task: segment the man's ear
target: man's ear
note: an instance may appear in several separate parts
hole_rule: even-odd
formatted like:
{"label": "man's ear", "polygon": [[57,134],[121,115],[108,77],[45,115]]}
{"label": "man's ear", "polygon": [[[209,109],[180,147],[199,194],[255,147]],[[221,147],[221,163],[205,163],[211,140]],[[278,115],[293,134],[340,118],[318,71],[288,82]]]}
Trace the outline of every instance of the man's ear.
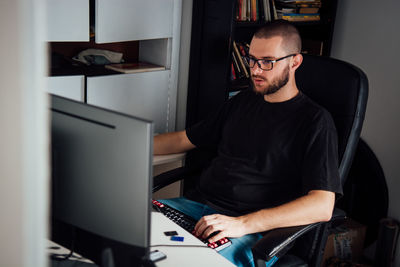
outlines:
{"label": "man's ear", "polygon": [[294,56],[293,57],[292,63],[291,67],[295,70],[300,66],[303,60],[303,58],[302,54],[299,53]]}

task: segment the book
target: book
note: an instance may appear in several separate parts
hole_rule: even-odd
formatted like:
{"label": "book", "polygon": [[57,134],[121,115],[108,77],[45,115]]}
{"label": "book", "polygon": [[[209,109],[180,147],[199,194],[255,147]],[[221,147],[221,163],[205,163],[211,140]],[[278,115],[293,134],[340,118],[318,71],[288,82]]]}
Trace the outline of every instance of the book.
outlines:
{"label": "book", "polygon": [[236,78],[240,78],[244,77],[244,74],[242,73],[240,68],[234,52],[232,51],[233,67],[234,67],[235,75]]}
{"label": "book", "polygon": [[[298,13],[302,14],[306,14],[317,13],[319,12],[319,8],[317,7],[300,7],[298,11]],[[286,13],[285,11],[284,13]]]}
{"label": "book", "polygon": [[289,14],[284,14],[282,15],[282,19],[289,21],[295,22],[299,22],[299,21],[303,22],[308,21],[319,21],[320,19],[320,15],[318,14],[299,14],[295,13],[293,14],[287,13]]}
{"label": "book", "polygon": [[246,78],[248,78],[250,77],[246,67],[244,63],[241,55],[239,51],[235,41],[233,41],[234,55],[236,58],[238,62],[240,68],[243,72]]}
{"label": "book", "polygon": [[294,0],[278,0],[279,2],[286,3],[304,4],[313,3],[318,3],[322,1],[318,0],[302,0],[298,1]]}
{"label": "book", "polygon": [[241,21],[242,11],[242,0],[237,0],[236,16],[236,21]]}
{"label": "book", "polygon": [[269,0],[263,0],[264,14],[264,20],[267,21],[271,21],[270,3]]}
{"label": "book", "polygon": [[246,0],[246,21],[250,21],[251,15],[251,0]]}
{"label": "book", "polygon": [[241,52],[239,53],[243,56],[247,56],[248,53],[247,53],[244,45],[240,43],[236,43],[237,46],[239,51]]}
{"label": "book", "polygon": [[250,6],[251,4],[251,9],[250,20],[253,21],[257,21],[257,0],[251,0]]}
{"label": "book", "polygon": [[233,62],[231,64],[231,79],[232,81],[237,79],[234,67]]}
{"label": "book", "polygon": [[111,64],[105,65],[105,68],[119,72],[124,73],[128,73],[126,74],[133,73],[145,72],[154,71],[165,70],[164,66],[157,65],[145,62],[138,62],[134,63],[129,63]]}
{"label": "book", "polygon": [[247,0],[240,0],[240,1],[241,10],[240,21],[246,21],[247,5]]}
{"label": "book", "polygon": [[270,0],[271,2],[271,16],[273,19],[274,20],[278,19],[278,16],[275,3],[275,0]]}

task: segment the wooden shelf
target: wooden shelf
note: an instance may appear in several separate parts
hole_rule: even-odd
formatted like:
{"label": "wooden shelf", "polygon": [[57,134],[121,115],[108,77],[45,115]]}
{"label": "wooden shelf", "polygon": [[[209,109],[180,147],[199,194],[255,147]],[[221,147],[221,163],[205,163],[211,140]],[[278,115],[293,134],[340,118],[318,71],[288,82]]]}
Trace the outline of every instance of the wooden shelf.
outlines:
{"label": "wooden shelf", "polygon": [[107,69],[103,66],[77,66],[71,65],[69,66],[64,66],[61,68],[54,68],[50,69],[50,76],[64,76],[83,75],[88,77],[97,76],[112,75],[116,74],[120,74],[122,73]]}

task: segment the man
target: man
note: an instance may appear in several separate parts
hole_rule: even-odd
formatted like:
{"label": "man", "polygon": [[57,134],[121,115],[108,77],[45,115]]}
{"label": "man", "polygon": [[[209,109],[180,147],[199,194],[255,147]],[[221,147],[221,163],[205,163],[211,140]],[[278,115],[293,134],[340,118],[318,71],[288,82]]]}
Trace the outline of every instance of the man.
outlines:
{"label": "man", "polygon": [[301,225],[330,220],[335,200],[335,193],[342,193],[338,171],[337,140],[336,131],[332,119],[326,110],[314,103],[297,88],[295,80],[295,71],[302,64],[301,41],[298,30],[286,21],[273,21],[256,32],[251,42],[246,62],[251,70],[252,90],[244,91],[231,99],[211,118],[183,131],[156,136],[154,140],[154,154],[178,153],[198,147],[218,147],[218,155],[200,177],[195,192],[189,199],[182,198],[163,201],[189,215],[200,218],[195,228],[196,235],[205,238],[215,231],[220,232],[209,239],[211,243],[223,237],[232,237],[233,245],[220,253],[238,266],[253,266],[251,247],[261,236],[257,233],[277,228]]}

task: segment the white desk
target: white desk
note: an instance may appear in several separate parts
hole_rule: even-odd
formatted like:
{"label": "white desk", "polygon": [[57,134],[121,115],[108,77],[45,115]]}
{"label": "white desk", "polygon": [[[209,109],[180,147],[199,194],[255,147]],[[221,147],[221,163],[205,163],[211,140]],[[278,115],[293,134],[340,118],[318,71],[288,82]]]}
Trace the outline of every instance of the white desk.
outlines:
{"label": "white desk", "polygon": [[[167,255],[166,259],[159,261],[155,263],[157,267],[176,267],[180,266],[201,267],[207,266],[230,267],[235,266],[230,262],[214,250],[210,248],[179,226],[160,213],[156,212],[152,212],[151,223],[151,245],[166,245],[183,246],[194,245],[203,247],[169,247],[163,246],[151,247],[149,251],[158,250]],[[69,254],[70,250],[65,248],[60,245],[48,240],[48,247],[47,252],[65,255]],[[185,237],[183,242],[170,241],[170,237],[164,235],[164,231],[177,231],[179,235]],[[88,259],[82,258],[79,254],[75,253],[71,259],[86,263],[94,263]],[[63,266],[62,263],[57,266]],[[71,266],[66,264],[65,266]]]}
{"label": "white desk", "polygon": [[[196,247],[175,247],[163,246],[151,247],[150,251],[158,250],[167,255],[166,259],[156,262],[157,267],[169,267],[186,266],[195,267],[214,266],[223,267],[236,266],[212,249],[207,247],[206,245],[179,226],[160,213],[156,212],[152,212],[151,223],[151,246],[160,245],[189,246],[189,245],[204,246],[204,248]],[[177,231],[179,235],[184,237],[184,242],[171,241],[169,237],[164,235],[164,231]]]}
{"label": "white desk", "polygon": [[153,166],[155,166],[168,163],[179,161],[183,161],[184,157],[185,157],[186,153],[176,153],[178,154],[160,155],[155,155],[153,158]]}
{"label": "white desk", "polygon": [[[161,246],[151,247],[149,251],[158,250],[167,255],[166,259],[156,262],[156,266],[161,267],[175,267],[180,266],[201,267],[208,266],[229,267],[236,266],[220,255],[214,250],[208,247],[203,243],[185,230],[170,220],[160,213],[156,212],[152,212],[151,223],[151,245],[173,245],[177,247]],[[184,159],[185,153],[177,154],[161,156],[155,156],[153,162],[153,166],[162,167],[162,169],[156,171],[159,172],[164,171],[173,167],[177,167],[181,166]],[[170,237],[164,235],[164,231],[177,231],[179,235],[185,237],[183,242],[170,241]],[[48,247],[60,247],[55,250],[48,249],[48,253],[68,254],[69,250],[62,247],[49,240]],[[184,246],[191,246],[189,245],[201,246],[203,247],[181,247]],[[88,262],[92,262],[86,259],[81,259],[81,261]],[[78,259],[80,255],[74,254]],[[170,164],[177,165],[179,166],[170,166]]]}
{"label": "white desk", "polygon": [[[156,262],[156,266],[161,267],[170,267],[185,266],[195,267],[214,266],[229,267],[236,266],[220,255],[214,250],[208,247],[203,243],[185,230],[170,220],[160,213],[156,212],[152,212],[151,223],[151,245],[173,245],[177,247],[163,246],[151,247],[150,251],[158,250],[167,255],[166,259]],[[154,174],[156,175],[167,170],[182,166],[185,155],[185,153],[179,153],[181,154],[163,155],[154,156],[153,162],[154,170]],[[180,182],[177,182],[174,189],[170,189],[170,191],[174,190],[176,195],[175,196],[168,192],[158,192],[152,197],[155,199],[166,197],[175,197],[179,195],[180,187]],[[184,237],[184,242],[171,241],[169,237],[163,234],[167,231],[177,231],[179,235]],[[187,246],[192,245],[205,247],[204,248],[196,247],[181,247],[186,245]],[[174,183],[170,187],[174,186]]]}
{"label": "white desk", "polygon": [[[55,263],[49,262],[49,266],[54,266],[54,265],[59,267],[68,266],[83,266],[79,264],[85,263],[90,264],[87,266],[93,265],[93,267],[99,266],[92,261],[88,259],[83,257],[79,254],[75,252],[70,256],[70,260],[78,261],[74,263],[69,263],[61,261]],[[53,254],[58,255],[60,259],[70,254],[70,250],[50,240],[47,240],[47,254]]]}

